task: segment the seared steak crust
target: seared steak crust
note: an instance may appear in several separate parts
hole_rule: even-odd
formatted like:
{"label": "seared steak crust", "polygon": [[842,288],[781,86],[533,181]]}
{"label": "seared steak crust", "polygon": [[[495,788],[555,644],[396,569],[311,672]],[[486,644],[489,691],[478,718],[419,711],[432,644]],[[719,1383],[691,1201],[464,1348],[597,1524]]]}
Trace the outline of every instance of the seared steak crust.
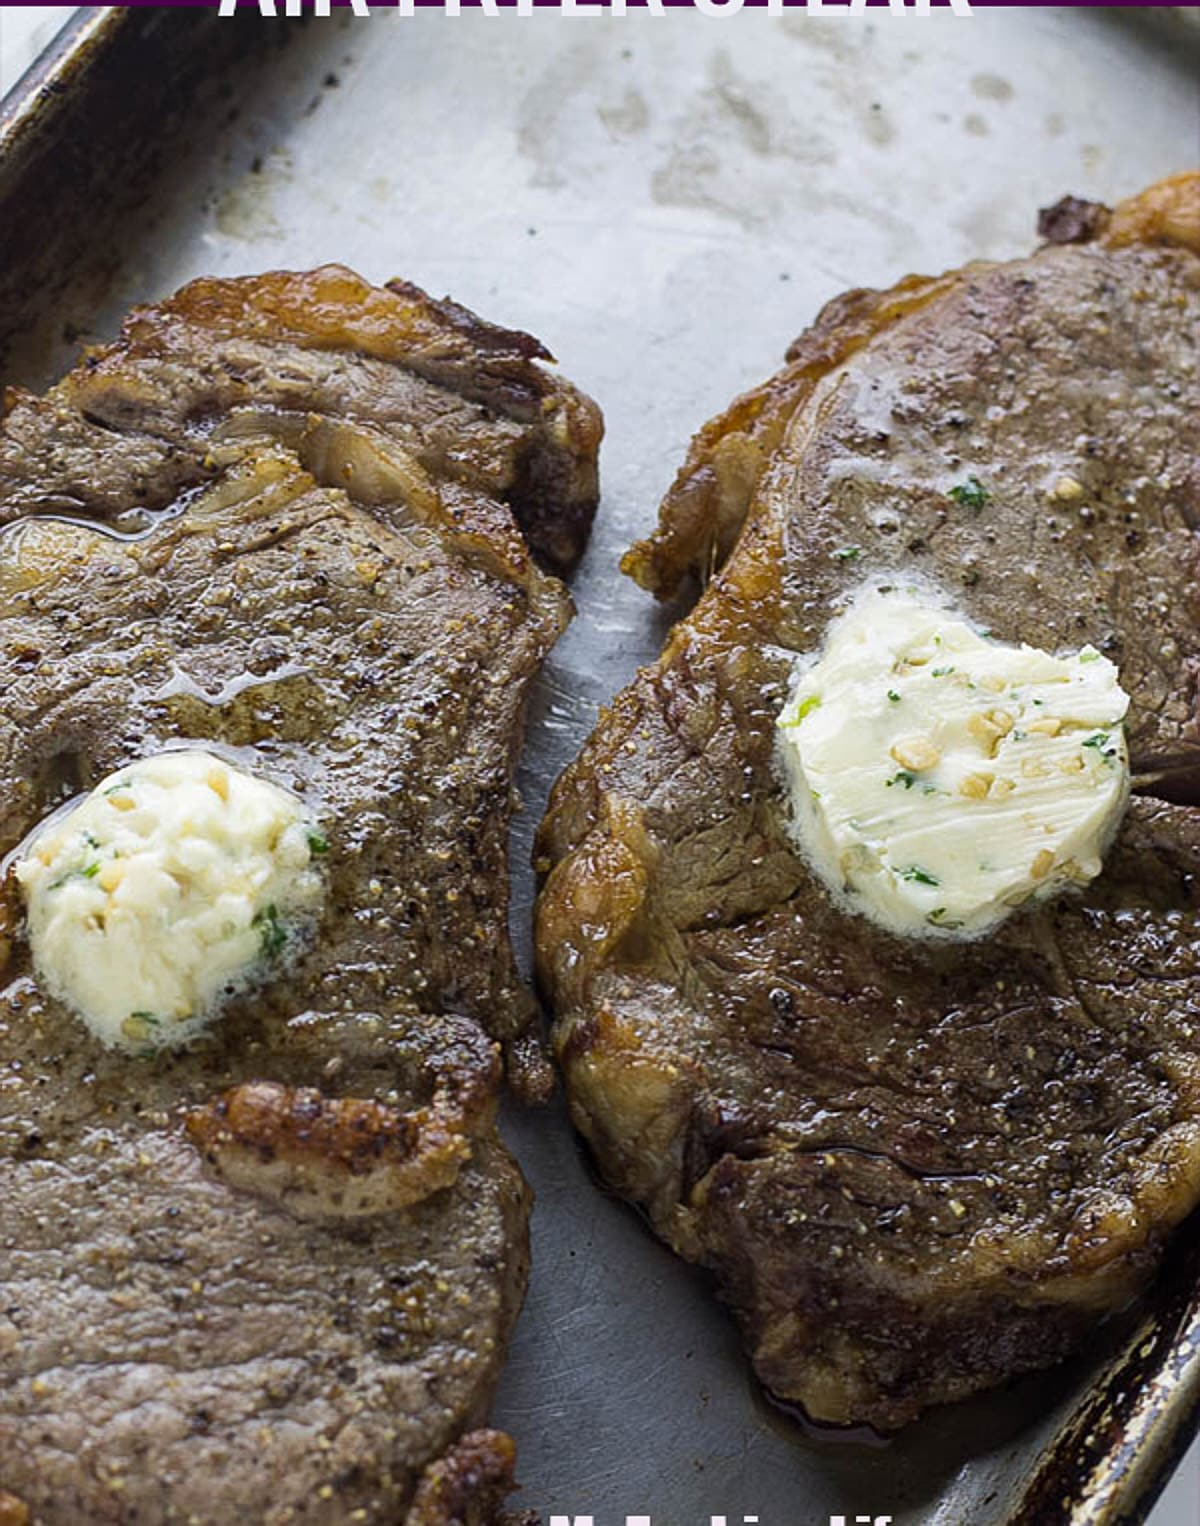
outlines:
{"label": "seared steak crust", "polygon": [[[527,1279],[528,1189],[494,1129],[503,1048],[516,1084],[537,1095],[546,1075],[507,935],[507,831],[526,688],[570,613],[566,590],[534,564],[509,507],[472,461],[488,431],[514,446],[509,466],[494,456],[495,482],[520,460],[546,486],[574,451],[579,481],[594,476],[595,410],[557,383],[535,393],[533,345],[411,291],[372,293],[344,271],[198,285],[129,321],[125,336],[42,399],[16,399],[0,439],[0,852],[7,854],[56,803],[122,765],[174,744],[209,747],[306,798],[327,841],[328,892],[321,925],[286,977],[231,1006],[186,1053],[142,1060],[112,1054],[36,987],[10,884],[0,919],[0,1149],[0,1487],[41,1524],[397,1521],[449,1526],[463,1478],[480,1479],[470,1526],[490,1522],[511,1480],[512,1444],[488,1431],[454,1444],[484,1418]],[[395,415],[320,413],[313,368],[355,377],[381,365]],[[541,421],[509,429],[513,399],[523,386]],[[403,412],[413,354],[438,382],[418,378],[414,421]],[[251,429],[233,397],[260,397]],[[232,352],[257,344],[256,370]],[[452,390],[425,416],[432,387]]]}
{"label": "seared steak crust", "polygon": [[[791,349],[788,368],[701,431],[665,503],[658,534],[629,553],[627,570],[664,595],[686,575],[720,569],[661,655],[618,699],[556,788],[539,843],[547,880],[538,906],[538,967],[557,1014],[556,1041],[576,1118],[611,1183],[646,1207],[657,1229],[682,1255],[714,1268],[767,1387],[825,1421],[899,1426],[924,1408],[1056,1359],[1146,1282],[1170,1230],[1200,1199],[1200,734],[1197,730],[1200,389],[1194,340],[1200,315],[1200,181],[1183,176],[1096,220],[1100,238],[839,299]],[[917,572],[1000,638],[1058,648],[1092,642],[1117,660],[1133,701],[1128,724],[1137,791],[1103,874],[1085,893],[1013,919],[983,943],[902,941],[838,909],[792,849],[773,763],[774,732],[793,653],[815,649],[831,616],[864,577]],[[949,489],[973,476],[987,492],[981,508],[958,502]]]}
{"label": "seared steak crust", "polygon": [[[512,1470],[515,1462],[515,1449],[510,1438],[498,1431],[481,1430],[464,1437],[445,1458],[430,1467],[425,1475],[404,1526],[491,1526],[503,1501],[514,1487]],[[530,1526],[540,1526],[535,1516]]]}
{"label": "seared steak crust", "polygon": [[436,301],[406,281],[376,289],[344,267],[326,266],[310,272],[278,272],[235,280],[196,280],[166,302],[133,310],[114,344],[89,351],[82,363],[43,398],[12,389],[0,449],[0,519],[24,512],[65,512],[110,517],[138,505],[154,510],[172,504],[183,486],[208,479],[254,440],[296,442],[312,415],[373,427],[432,479],[498,500],[510,506],[535,554],[554,571],[570,570],[586,544],[598,496],[596,455],[602,426],[596,405],[541,364],[553,358],[532,336],[492,326],[450,301]]}

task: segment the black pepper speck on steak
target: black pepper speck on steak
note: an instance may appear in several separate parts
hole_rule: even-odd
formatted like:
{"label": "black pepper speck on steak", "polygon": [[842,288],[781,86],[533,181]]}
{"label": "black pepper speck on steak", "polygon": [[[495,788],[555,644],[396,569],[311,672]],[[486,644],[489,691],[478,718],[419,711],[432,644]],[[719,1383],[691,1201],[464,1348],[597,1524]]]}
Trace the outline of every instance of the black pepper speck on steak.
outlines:
{"label": "black pepper speck on steak", "polygon": [[[540,837],[539,970],[557,1014],[556,1039],[575,1117],[611,1184],[646,1208],[657,1230],[681,1255],[714,1269],[766,1386],[823,1421],[898,1427],[920,1411],[1061,1357],[1147,1282],[1170,1231],[1200,1200],[1200,732],[1197,725],[1200,390],[1200,179],[1166,181],[1032,256],[839,298],[791,349],[788,368],[704,428],[666,499],[657,534],[628,554],[626,570],[664,596],[690,573],[716,574],[659,659],[619,696],[555,791]],[[1059,649],[1091,642],[1113,658],[1133,699],[1127,723],[1136,791],[1103,873],[1085,892],[1012,918],[984,942],[903,941],[836,907],[791,846],[772,748],[793,654],[812,651],[855,587],[917,572],[1002,640]]]}
{"label": "black pepper speck on steak", "polygon": [[518,521],[563,563],[579,548],[594,501],[599,418],[592,404],[540,368],[536,347],[412,291],[375,291],[341,270],[196,284],[162,307],[135,314],[117,345],[96,353],[45,398],[12,397],[0,441],[0,852],[9,852],[53,805],[120,766],[178,742],[212,748],[307,800],[328,840],[326,905],[316,937],[286,977],[236,1001],[188,1052],[143,1060],[111,1053],[36,987],[11,880],[0,907],[0,1504],[45,1526],[399,1521],[411,1526],[487,1526],[512,1484],[513,1444],[482,1424],[526,1285],[529,1191],[494,1129],[503,1048],[515,1084],[537,1095],[546,1075],[507,933],[507,834],[526,689],[571,612],[566,590],[532,560]]}

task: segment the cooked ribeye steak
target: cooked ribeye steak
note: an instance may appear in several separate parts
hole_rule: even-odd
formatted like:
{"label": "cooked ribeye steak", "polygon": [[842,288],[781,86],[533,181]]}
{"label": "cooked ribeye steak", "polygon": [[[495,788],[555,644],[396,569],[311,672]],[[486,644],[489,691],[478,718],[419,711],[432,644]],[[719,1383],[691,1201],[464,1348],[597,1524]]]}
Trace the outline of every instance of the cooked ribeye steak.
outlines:
{"label": "cooked ribeye steak", "polygon": [[[556,1012],[556,1040],[575,1118],[611,1184],[646,1208],[656,1229],[682,1256],[710,1267],[739,1317],[761,1381],[821,1421],[898,1427],[923,1409],[1057,1359],[1146,1283],[1170,1232],[1200,1198],[1200,733],[1197,729],[1200,388],[1200,178],[1168,181],[1123,206],[1050,221],[1070,239],[1010,263],[977,266],[835,301],[791,350],[787,369],[702,430],[665,503],[658,533],[628,555],[627,570],[664,595],[691,572],[716,572],[659,657],[618,697],[555,790],[540,837],[539,970]],[[1113,658],[1133,699],[1127,725],[1136,790],[1103,872],[1085,891],[1013,916],[982,942],[898,938],[836,904],[795,850],[774,755],[776,725],[796,655],[816,651],[832,617],[867,579],[886,584],[901,573],[936,586],[996,638],[1057,650],[1090,642]]]}
{"label": "cooked ribeye steak", "polygon": [[[540,364],[547,354],[533,338],[489,325],[402,282],[375,289],[339,266],[314,271],[194,282],[164,304],[134,310],[115,344],[94,350],[44,397],[11,391],[0,435],[0,527],[31,516],[81,518],[135,534],[250,457],[268,472],[270,448],[286,444],[322,482],[341,488],[405,538],[402,560],[384,577],[386,558],[368,548],[353,571],[379,623],[325,645],[329,666],[289,680],[269,708],[303,702],[304,718],[290,722],[298,743],[333,724],[339,708],[378,692],[378,722],[393,750],[364,745],[358,754],[378,778],[396,830],[417,860],[404,866],[405,895],[389,910],[396,964],[435,1007],[471,1014],[508,1047],[517,1086],[537,1091],[546,1072],[527,1036],[536,1008],[515,972],[507,931],[507,838],[512,776],[527,685],[571,612],[564,587],[531,562],[523,525],[535,549],[561,566],[582,550],[595,506],[600,418],[595,405]],[[252,745],[272,738],[272,724],[258,715],[263,688],[243,685],[232,651],[205,651],[241,603],[234,584],[221,591],[207,585],[180,595],[177,652],[193,647],[171,703],[175,733],[202,738],[224,725]],[[322,576],[282,582],[243,631],[244,673],[259,676],[295,667],[294,627],[338,620],[321,605]],[[25,672],[23,688],[45,705],[48,684],[75,685],[93,662],[88,637],[77,633],[59,659],[46,652]],[[76,722],[97,750],[79,769],[82,784],[149,741],[100,735],[89,720]],[[46,753],[71,748],[42,731],[24,743],[30,771]],[[404,699],[383,699],[380,676],[389,661],[405,672]],[[159,626],[151,606],[140,628],[152,648]],[[149,703],[151,688],[131,674],[128,688]],[[80,590],[76,624],[89,619],[88,597]],[[360,828],[368,855],[376,821]],[[298,490],[284,468],[284,498]]]}
{"label": "cooked ribeye steak", "polygon": [[510,759],[519,722],[520,683],[558,627],[558,601],[538,612],[518,585],[479,570],[423,524],[384,526],[281,454],[251,459],[145,535],[121,542],[94,527],[28,519],[0,535],[3,835],[10,846],[43,814],[63,774],[86,787],[118,763],[183,738],[216,747],[310,801],[329,845],[327,908],[316,939],[287,978],[231,1005],[206,1038],[178,1057],[142,1060],[104,1050],[73,1015],[40,996],[20,937],[10,940],[0,1055],[5,1211],[0,1240],[5,1383],[0,1391],[0,1480],[44,1521],[291,1519],[396,1519],[425,1465],[483,1416],[524,1287],[528,1201],[522,1179],[493,1131],[499,1066],[481,1025],[453,1011],[502,1012],[511,990],[494,876],[502,864]]}
{"label": "cooked ribeye steak", "polygon": [[[329,298],[295,314],[331,338],[313,362],[348,377],[426,336],[421,360],[448,379],[435,407],[422,380],[413,407],[431,406],[430,445],[402,441],[408,370],[392,363],[394,418],[322,416],[304,378],[309,351],[262,350],[255,376],[263,401],[251,430],[218,390],[237,335],[140,349],[128,339],[94,357],[44,399],[16,398],[0,437],[0,852],[10,853],[54,806],[123,765],[183,742],[297,793],[316,819],[327,886],[318,930],[272,983],[238,996],[187,1050],[142,1058],[109,1050],[37,985],[10,875],[0,907],[0,1160],[5,1202],[0,1238],[0,1504],[39,1523],[406,1520],[413,1526],[485,1526],[512,1485],[513,1446],[482,1423],[527,1280],[528,1189],[494,1129],[503,1049],[518,1088],[537,1094],[546,1074],[507,934],[507,833],[526,689],[571,611],[564,587],[538,568],[503,496],[491,496],[471,460],[490,429],[498,484],[508,426],[489,404],[463,404],[451,386],[486,393],[535,368],[494,332],[406,291],[392,332],[393,295],[363,292],[340,272],[193,286],[162,311],[240,312],[253,332],[280,292]],[[511,431],[512,454],[552,496],[553,459],[594,483],[595,409],[568,389],[546,382],[541,420]],[[281,375],[296,381],[295,417],[276,406]],[[548,495],[543,506],[538,535],[556,534]]]}

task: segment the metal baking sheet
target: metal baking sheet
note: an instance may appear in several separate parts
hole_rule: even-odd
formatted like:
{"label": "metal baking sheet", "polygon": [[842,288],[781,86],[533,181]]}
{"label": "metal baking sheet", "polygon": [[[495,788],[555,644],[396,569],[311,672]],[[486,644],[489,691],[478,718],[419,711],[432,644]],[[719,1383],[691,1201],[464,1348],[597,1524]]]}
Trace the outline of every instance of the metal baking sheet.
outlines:
{"label": "metal baking sheet", "polygon": [[[722,22],[691,12],[623,17],[375,15],[299,22],[176,10],[85,14],[60,52],[0,113],[0,320],[4,380],[40,385],[68,364],[80,340],[109,335],[126,308],[194,277],[343,260],[376,280],[398,273],[543,338],[607,413],[602,514],[574,588],[580,613],[549,665],[533,705],[514,855],[516,937],[528,963],[529,842],[552,780],[592,726],[599,705],[656,653],[671,618],[617,574],[618,553],[649,525],[691,431],[740,389],[765,377],[823,301],[845,288],[1030,248],[1036,209],[1068,191],[1112,201],[1195,159],[1199,75],[1184,32],[1158,34],[1115,12],[1042,9],[924,18],[744,14]],[[521,1505],[618,1524],[638,1513],[670,1526],[756,1516],[764,1526],[825,1526],[832,1516],[889,1515],[902,1526],[1110,1526],[1139,1522],[1186,1443],[1200,1406],[1199,1253],[1183,1244],[1147,1306],[1101,1331],[1078,1362],[927,1418],[886,1446],[809,1434],[765,1403],[704,1280],[659,1247],[635,1214],[599,1189],[559,1107],[506,1118],[506,1131],[537,1191],[534,1278],[494,1414],[520,1441]]]}

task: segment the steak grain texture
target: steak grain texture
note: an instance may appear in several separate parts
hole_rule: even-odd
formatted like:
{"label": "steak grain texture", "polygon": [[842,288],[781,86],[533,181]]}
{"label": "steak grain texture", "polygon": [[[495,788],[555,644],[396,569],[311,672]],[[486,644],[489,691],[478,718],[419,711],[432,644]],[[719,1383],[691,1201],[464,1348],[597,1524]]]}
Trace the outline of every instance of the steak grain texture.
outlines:
{"label": "steak grain texture", "polygon": [[[611,1184],[639,1204],[678,1253],[714,1270],[766,1387],[823,1421],[898,1427],[924,1409],[1058,1359],[1147,1282],[1172,1229],[1200,1199],[1200,608],[1197,601],[1200,415],[1200,181],[1185,175],[1119,207],[1047,219],[1068,240],[1011,263],[982,265],[835,300],[790,351],[787,368],[702,430],[665,501],[657,533],[626,556],[626,570],[661,596],[717,570],[660,655],[615,701],[554,792],[539,842],[538,958],[574,1116]],[[818,648],[830,619],[861,584],[917,574],[1000,639],[1058,650],[1092,642],[1120,665],[1136,791],[1103,873],[1085,892],[1013,917],[984,942],[905,941],[838,909],[792,848],[772,749],[793,655]],[[975,478],[985,501],[960,502],[950,490]]]}
{"label": "steak grain texture", "polygon": [[106,1052],[77,1019],[38,992],[10,880],[0,908],[0,1489],[39,1526],[407,1521],[409,1526],[488,1526],[512,1484],[513,1443],[482,1426],[527,1280],[529,1191],[494,1128],[503,1069],[530,1096],[546,1085],[530,995],[516,975],[507,929],[507,834],[526,689],[571,612],[566,590],[531,557],[521,523],[547,558],[570,561],[591,518],[599,421],[593,405],[541,369],[539,347],[404,287],[377,292],[340,269],[197,285],[131,318],[118,344],[94,353],[47,397],[11,396],[0,444],[0,846],[7,854],[53,807],[120,766],[178,743],[209,748],[303,797],[328,844],[323,920],[284,978],[231,1004],[205,1037],[181,1054],[139,1059]]}

